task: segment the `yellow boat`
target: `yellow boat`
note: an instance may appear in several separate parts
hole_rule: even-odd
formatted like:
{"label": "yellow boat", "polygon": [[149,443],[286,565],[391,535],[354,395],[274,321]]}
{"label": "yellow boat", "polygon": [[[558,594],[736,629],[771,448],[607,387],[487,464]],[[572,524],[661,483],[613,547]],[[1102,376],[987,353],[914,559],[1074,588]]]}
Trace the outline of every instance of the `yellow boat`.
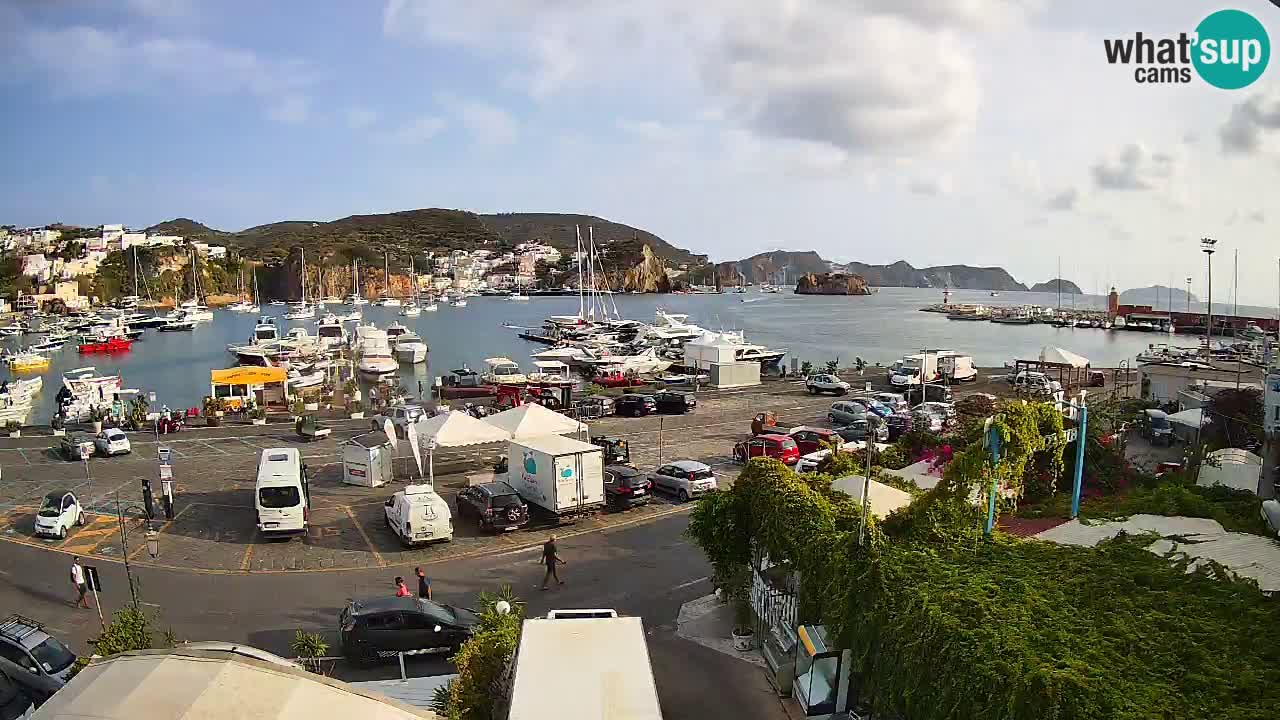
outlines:
{"label": "yellow boat", "polygon": [[50,359],[45,356],[33,353],[29,354],[25,353],[9,357],[10,369],[15,372],[38,371],[48,368],[50,364]]}

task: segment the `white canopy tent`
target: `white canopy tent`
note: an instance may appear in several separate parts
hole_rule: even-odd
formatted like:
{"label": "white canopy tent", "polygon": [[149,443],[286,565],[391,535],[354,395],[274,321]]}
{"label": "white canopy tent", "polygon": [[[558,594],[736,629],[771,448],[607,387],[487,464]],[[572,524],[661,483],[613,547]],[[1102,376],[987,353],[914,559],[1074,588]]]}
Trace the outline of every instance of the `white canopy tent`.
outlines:
{"label": "white canopy tent", "polygon": [[[421,462],[418,448],[420,442],[425,443],[428,450],[429,461],[428,468],[430,482],[434,487],[434,450],[438,447],[464,447],[509,441],[512,435],[505,430],[472,417],[467,413],[459,411],[452,411],[444,414],[419,418],[409,436],[412,449],[421,471]],[[394,433],[389,433],[388,438],[394,438]]]}
{"label": "white canopy tent", "polygon": [[536,403],[527,403],[488,417],[481,421],[508,433],[512,439],[518,440],[527,438],[551,435],[586,434],[587,425],[579,421],[548,409]]}
{"label": "white canopy tent", "polygon": [[712,364],[733,363],[736,359],[736,352],[741,346],[732,342],[719,333],[703,333],[700,338],[691,341],[684,344],[684,365],[702,370],[708,370]]}
{"label": "white canopy tent", "polygon": [[1241,448],[1224,448],[1208,454],[1208,461],[1202,464],[1197,479],[1197,484],[1201,486],[1222,485],[1236,489],[1257,493],[1259,489],[1262,476],[1263,458]]}
{"label": "white canopy tent", "polygon": [[1168,422],[1179,424],[1198,429],[1204,426],[1208,421],[1204,414],[1202,409],[1194,408],[1175,413],[1167,416]]}
{"label": "white canopy tent", "polygon": [[1077,354],[1059,347],[1051,346],[1044,346],[1039,356],[1040,362],[1062,366],[1069,366],[1073,368],[1084,368],[1089,367],[1090,361],[1086,358]]}
{"label": "white canopy tent", "polygon": [[435,713],[376,695],[317,674],[243,657],[228,659],[225,653],[177,650],[131,652],[92,662],[38,709],[33,717],[42,720],[236,720],[250,717],[260,720],[313,720],[317,718],[360,718],[364,720],[406,720],[438,717]]}
{"label": "white canopy tent", "polygon": [[832,481],[832,489],[840,491],[850,496],[859,503],[863,503],[863,489],[865,484],[868,490],[867,506],[871,515],[878,519],[882,519],[894,511],[911,504],[913,498],[909,493],[873,480],[867,481],[865,477],[854,475]]}

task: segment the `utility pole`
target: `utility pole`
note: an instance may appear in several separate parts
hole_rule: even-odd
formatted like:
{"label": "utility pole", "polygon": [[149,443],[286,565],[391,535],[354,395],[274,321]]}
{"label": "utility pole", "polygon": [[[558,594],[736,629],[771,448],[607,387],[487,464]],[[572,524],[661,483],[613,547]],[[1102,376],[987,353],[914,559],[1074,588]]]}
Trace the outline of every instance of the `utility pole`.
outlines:
{"label": "utility pole", "polygon": [[1206,356],[1211,352],[1212,344],[1212,320],[1213,316],[1212,305],[1212,256],[1215,251],[1217,240],[1209,237],[1205,237],[1201,239],[1202,251],[1206,254],[1207,260],[1207,295],[1208,293],[1207,312],[1206,337],[1205,346]]}
{"label": "utility pole", "polygon": [[1186,279],[1186,311],[1189,315],[1190,313],[1191,291],[1192,287],[1192,277],[1188,276]]}

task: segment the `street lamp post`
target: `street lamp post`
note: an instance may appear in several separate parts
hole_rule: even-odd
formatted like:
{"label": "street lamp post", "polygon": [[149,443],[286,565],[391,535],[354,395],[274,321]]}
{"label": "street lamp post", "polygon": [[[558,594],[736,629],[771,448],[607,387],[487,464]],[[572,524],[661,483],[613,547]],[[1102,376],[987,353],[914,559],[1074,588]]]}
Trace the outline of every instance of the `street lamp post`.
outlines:
{"label": "street lamp post", "polygon": [[[129,559],[130,554],[127,543],[127,527],[124,514],[125,511],[146,511],[141,506],[133,505],[122,507],[118,490],[115,497],[117,508],[117,515],[121,541],[121,551],[132,603],[136,610],[139,606],[139,602],[136,583],[132,575]],[[159,534],[148,520],[145,542],[150,557],[154,559],[158,556],[159,550],[158,542]]]}
{"label": "street lamp post", "polygon": [[1210,352],[1212,347],[1211,337],[1212,333],[1212,255],[1215,251],[1216,239],[1205,237],[1200,240],[1202,251],[1206,254],[1207,260],[1207,272],[1208,276],[1207,287],[1207,316],[1205,348],[1206,353]]}
{"label": "street lamp post", "polygon": [[1186,279],[1186,284],[1187,288],[1186,295],[1186,310],[1189,315],[1190,313],[1190,303],[1192,284],[1192,277],[1188,276]]}

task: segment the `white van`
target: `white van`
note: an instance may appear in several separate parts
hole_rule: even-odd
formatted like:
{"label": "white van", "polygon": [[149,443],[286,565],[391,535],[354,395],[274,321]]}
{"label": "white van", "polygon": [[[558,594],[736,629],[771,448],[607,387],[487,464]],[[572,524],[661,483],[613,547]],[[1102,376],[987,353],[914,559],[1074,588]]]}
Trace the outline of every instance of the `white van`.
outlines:
{"label": "white van", "polygon": [[973,359],[970,355],[952,351],[944,351],[939,353],[938,370],[947,383],[956,383],[976,381],[978,376],[978,372]]}
{"label": "white van", "polygon": [[452,540],[453,530],[451,511],[447,502],[435,492],[431,485],[407,485],[404,490],[397,492],[384,503],[384,513],[387,524],[405,545],[434,542],[448,542]]}
{"label": "white van", "polygon": [[258,520],[258,529],[264,536],[283,536],[305,534],[308,529],[308,515],[309,493],[307,472],[297,448],[272,448],[263,451],[259,461],[255,491],[255,504]]}

